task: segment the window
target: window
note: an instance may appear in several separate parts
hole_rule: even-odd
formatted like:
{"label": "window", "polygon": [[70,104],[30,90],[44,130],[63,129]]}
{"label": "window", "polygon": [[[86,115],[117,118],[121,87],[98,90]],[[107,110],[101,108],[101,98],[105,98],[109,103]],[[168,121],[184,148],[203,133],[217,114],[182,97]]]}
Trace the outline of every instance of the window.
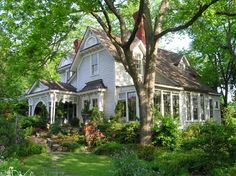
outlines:
{"label": "window", "polygon": [[83,103],[83,108],[86,113],[90,108],[90,104],[89,100],[84,100]]}
{"label": "window", "polygon": [[215,101],[215,109],[219,109],[219,102],[217,101]]}
{"label": "window", "polygon": [[133,121],[136,120],[136,93],[134,92],[129,92],[127,93],[128,101],[128,109],[129,121]]}
{"label": "window", "polygon": [[213,118],[213,103],[212,99],[209,99],[209,104],[210,114],[210,118]]}
{"label": "window", "polygon": [[193,120],[198,120],[198,96],[197,95],[193,95],[192,97],[193,111]]}
{"label": "window", "polygon": [[160,113],[161,99],[161,92],[160,91],[156,91],[154,97],[154,106]]}
{"label": "window", "polygon": [[168,114],[170,114],[171,110],[170,97],[170,92],[166,92],[163,94],[164,108],[164,112]]}
{"label": "window", "polygon": [[92,99],[92,107],[98,107],[98,100],[99,99],[96,98]]}
{"label": "window", "polygon": [[191,120],[191,97],[190,93],[187,93],[186,105],[187,109],[187,120]]}
{"label": "window", "polygon": [[202,114],[200,114],[201,120],[205,120],[205,109],[204,98],[203,94],[200,94],[200,105],[201,109],[200,113]]}
{"label": "window", "polygon": [[94,54],[92,54],[91,57],[91,72],[92,76],[99,74],[98,73],[98,54],[96,53]]}
{"label": "window", "polygon": [[117,105],[116,111],[119,111],[117,109],[119,108],[119,110],[121,113],[122,117],[126,117],[126,101],[124,100],[119,100],[117,104]]}
{"label": "window", "polygon": [[96,44],[97,43],[97,39],[94,37],[92,36],[88,38],[87,39],[85,43],[85,47],[87,48],[91,46]]}
{"label": "window", "polygon": [[175,94],[172,95],[173,102],[172,100],[173,104],[173,115],[174,117],[178,117],[179,115],[179,95]]}

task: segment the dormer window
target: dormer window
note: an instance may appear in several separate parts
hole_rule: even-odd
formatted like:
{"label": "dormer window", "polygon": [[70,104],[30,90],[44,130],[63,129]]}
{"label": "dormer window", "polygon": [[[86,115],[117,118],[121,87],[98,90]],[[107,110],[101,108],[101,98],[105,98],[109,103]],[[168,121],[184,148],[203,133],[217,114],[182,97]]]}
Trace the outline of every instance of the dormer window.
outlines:
{"label": "dormer window", "polygon": [[91,47],[92,46],[96,44],[97,44],[97,40],[96,37],[92,36],[90,37],[88,37],[85,43],[85,48]]}
{"label": "dormer window", "polygon": [[182,61],[184,60],[181,60],[178,66],[181,70],[185,70],[185,66],[186,67],[184,62]]}

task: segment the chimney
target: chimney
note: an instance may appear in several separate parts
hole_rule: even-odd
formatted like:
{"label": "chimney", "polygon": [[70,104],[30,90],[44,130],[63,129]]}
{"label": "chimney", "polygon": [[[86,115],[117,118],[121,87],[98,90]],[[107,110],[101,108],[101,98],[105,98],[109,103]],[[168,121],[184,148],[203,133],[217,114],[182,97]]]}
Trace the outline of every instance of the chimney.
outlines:
{"label": "chimney", "polygon": [[[146,44],[146,40],[144,26],[144,22],[143,17],[142,17],[139,27],[138,31],[137,29],[136,37],[140,39],[143,43],[145,45]],[[134,21],[136,21],[138,17],[138,11],[133,14]]]}
{"label": "chimney", "polygon": [[81,40],[77,39],[74,41],[74,46],[75,52],[76,54],[79,49],[81,42]]}

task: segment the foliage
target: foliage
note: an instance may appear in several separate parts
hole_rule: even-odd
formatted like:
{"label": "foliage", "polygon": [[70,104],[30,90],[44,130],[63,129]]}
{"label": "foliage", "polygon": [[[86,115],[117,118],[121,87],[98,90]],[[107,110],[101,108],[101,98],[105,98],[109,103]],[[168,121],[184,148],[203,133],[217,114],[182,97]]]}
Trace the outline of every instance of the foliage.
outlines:
{"label": "foliage", "polygon": [[19,148],[17,154],[18,156],[23,157],[32,155],[37,154],[39,154],[47,152],[47,148],[46,146],[41,144],[37,144],[31,141],[27,140],[23,140],[19,146]]}
{"label": "foliage", "polygon": [[0,137],[0,145],[2,149],[1,153],[0,153],[3,157],[7,157],[12,156],[15,154],[16,150],[16,136],[15,131],[16,133],[14,122],[15,121],[9,120],[4,119],[6,118],[0,117]]}
{"label": "foliage", "polygon": [[2,162],[0,162],[0,175],[3,176],[31,176],[33,174],[30,170],[26,171],[26,169],[22,168],[20,161],[17,159],[8,159],[10,160],[6,160]]}
{"label": "foliage", "polygon": [[158,150],[155,156],[155,160],[153,163],[152,168],[157,171],[158,171],[160,175],[169,176],[177,176],[188,175],[191,173],[196,173],[193,175],[201,175],[202,167],[206,163],[200,163],[203,162],[204,157],[203,152],[198,150],[184,151],[179,150],[177,151],[164,150],[162,149],[163,150]]}
{"label": "foliage", "polygon": [[141,163],[137,156],[134,152],[126,150],[123,150],[123,151],[114,155],[113,157],[115,168],[114,175],[119,176],[135,176],[133,175],[140,176],[153,176],[157,174],[153,170],[143,163]]}
{"label": "foliage", "polygon": [[24,129],[22,129],[22,135],[24,138],[32,135],[33,133],[33,127],[31,126],[29,127],[28,127]]}
{"label": "foliage", "polygon": [[123,103],[120,101],[119,100],[115,108],[115,116],[113,120],[115,120],[117,122],[121,122],[121,120],[125,111],[125,107]]}
{"label": "foliage", "polygon": [[103,113],[99,111],[100,110],[96,107],[93,107],[91,111],[91,120],[95,122],[97,124],[102,123],[103,119]]}
{"label": "foliage", "polygon": [[62,147],[66,148],[66,151],[72,152],[81,145],[77,144],[79,143],[69,142],[63,142],[62,145]]}
{"label": "foliage", "polygon": [[20,125],[22,129],[24,129],[28,127],[40,128],[44,129],[46,128],[46,124],[47,120],[46,117],[42,117],[37,115],[33,116],[26,116],[21,118],[20,121]]}
{"label": "foliage", "polygon": [[94,153],[98,155],[112,155],[121,151],[124,149],[124,146],[121,144],[114,142],[110,142],[103,144],[99,146],[95,149]]}
{"label": "foliage", "polygon": [[58,133],[62,132],[62,129],[59,123],[58,122],[54,122],[56,123],[50,125],[49,134],[54,135],[58,134]]}
{"label": "foliage", "polygon": [[174,149],[177,147],[178,147],[180,138],[180,133],[178,129],[178,121],[179,120],[175,119],[169,115],[164,116],[157,115],[156,117],[155,115],[155,120],[152,128],[153,134],[152,144],[158,146],[160,146],[167,147],[173,150]]}
{"label": "foliage", "polygon": [[130,150],[136,153],[139,159],[146,160],[146,161],[150,161],[154,160],[155,156],[155,149],[156,149],[155,147],[151,145],[147,145],[133,144],[129,144],[126,146],[127,150]]}
{"label": "foliage", "polygon": [[74,127],[80,127],[80,120],[77,118],[73,118],[70,122],[71,126]]}
{"label": "foliage", "polygon": [[204,124],[199,126],[199,133],[194,134],[191,138],[189,138],[183,142],[182,147],[183,149],[188,150],[194,150],[192,149],[201,150],[203,153],[204,157],[202,157],[198,164],[200,166],[205,170],[208,171],[213,168],[218,167],[226,166],[230,164],[235,162],[236,154],[236,130],[235,126],[231,124],[229,125],[222,125],[212,122],[208,122]]}
{"label": "foliage", "polygon": [[139,122],[134,122],[122,123],[114,121],[105,121],[105,122],[99,125],[98,126],[98,130],[99,128],[101,132],[104,133],[107,139],[110,140],[123,144],[136,143],[140,142],[139,141]]}

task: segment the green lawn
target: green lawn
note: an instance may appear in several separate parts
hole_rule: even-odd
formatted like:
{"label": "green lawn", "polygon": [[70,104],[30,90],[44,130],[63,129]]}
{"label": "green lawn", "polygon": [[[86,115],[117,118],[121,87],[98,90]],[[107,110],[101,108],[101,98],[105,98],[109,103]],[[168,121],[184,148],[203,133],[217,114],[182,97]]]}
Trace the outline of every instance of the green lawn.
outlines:
{"label": "green lawn", "polygon": [[113,175],[113,173],[114,167],[110,158],[106,156],[99,156],[89,153],[82,153],[76,152],[78,153],[55,153],[36,155],[29,157],[24,160],[23,161],[24,166],[32,171],[33,171],[36,176],[55,176],[53,175],[60,176],[109,176]]}

